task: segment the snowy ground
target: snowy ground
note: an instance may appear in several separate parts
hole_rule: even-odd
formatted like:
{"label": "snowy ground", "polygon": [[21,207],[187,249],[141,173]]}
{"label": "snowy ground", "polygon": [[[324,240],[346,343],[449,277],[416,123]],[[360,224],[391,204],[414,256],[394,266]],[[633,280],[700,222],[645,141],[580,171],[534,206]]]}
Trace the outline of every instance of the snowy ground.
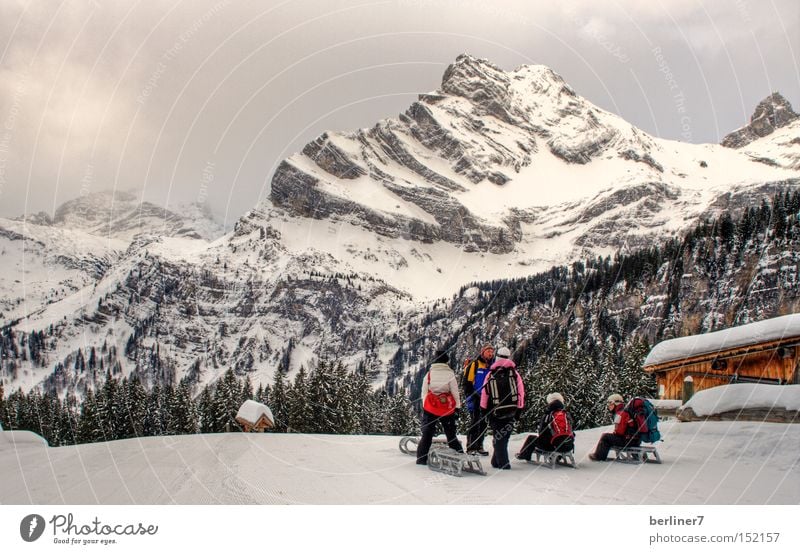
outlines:
{"label": "snowy ground", "polygon": [[[680,423],[671,421],[660,424],[665,441],[657,445],[664,464],[633,465],[590,462],[587,457],[604,428],[582,431],[576,435],[578,469],[560,468],[554,470],[514,461],[512,471],[499,471],[487,466],[488,476],[468,475],[458,478],[432,472],[398,450],[398,437],[261,434],[222,434],[136,439],[72,447],[48,448],[28,432],[0,433],[0,504],[456,504],[800,504],[800,425],[745,422],[710,422]],[[517,452],[525,435],[514,435],[509,452]]]}

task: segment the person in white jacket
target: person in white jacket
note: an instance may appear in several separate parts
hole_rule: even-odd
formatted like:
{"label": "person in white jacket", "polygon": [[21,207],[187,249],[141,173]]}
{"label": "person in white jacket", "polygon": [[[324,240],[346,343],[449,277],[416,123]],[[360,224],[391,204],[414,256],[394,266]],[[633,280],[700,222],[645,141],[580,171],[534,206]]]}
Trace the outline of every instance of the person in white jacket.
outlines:
{"label": "person in white jacket", "polygon": [[[457,411],[461,406],[461,401],[458,384],[453,370],[448,365],[449,357],[446,351],[438,350],[435,355],[432,365],[423,379],[422,390],[423,409],[421,424],[421,431],[422,435],[417,450],[417,464],[426,465],[429,451],[437,428],[437,423],[441,424],[448,441],[448,446],[458,452],[463,452],[463,448],[456,435],[456,418]],[[442,408],[443,414],[437,414],[425,408],[425,400],[429,392],[444,396],[442,400],[448,399],[449,405]],[[452,399],[447,398],[452,394]]]}

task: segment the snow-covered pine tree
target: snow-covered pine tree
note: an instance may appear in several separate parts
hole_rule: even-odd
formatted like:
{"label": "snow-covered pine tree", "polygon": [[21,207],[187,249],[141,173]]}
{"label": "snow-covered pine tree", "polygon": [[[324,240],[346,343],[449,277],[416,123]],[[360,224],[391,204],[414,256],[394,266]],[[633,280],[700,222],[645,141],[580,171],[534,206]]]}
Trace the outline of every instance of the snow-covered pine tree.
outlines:
{"label": "snow-covered pine tree", "polygon": [[103,386],[98,392],[95,398],[97,406],[97,411],[101,426],[105,434],[106,440],[114,440],[122,437],[118,436],[115,423],[117,419],[117,410],[119,406],[119,400],[118,383],[114,377],[112,377],[111,372],[107,371]]}
{"label": "snow-covered pine tree", "polygon": [[5,429],[10,429],[9,419],[7,411],[6,404],[4,388],[2,381],[0,381],[0,425]]}
{"label": "snow-covered pine tree", "polygon": [[347,434],[355,434],[360,412],[366,409],[370,399],[368,395],[361,397],[356,397],[355,382],[355,375],[346,370],[341,361],[337,361],[331,370],[331,384],[332,394],[329,405],[331,416],[334,422],[334,433]]}
{"label": "snow-covered pine tree", "polygon": [[225,373],[221,379],[217,382],[213,398],[214,414],[215,423],[213,428],[217,432],[232,432],[241,430],[240,426],[235,420],[236,413],[243,402],[241,388],[233,370],[229,369]]}
{"label": "snow-covered pine tree", "polygon": [[242,403],[246,400],[252,400],[255,396],[253,390],[253,386],[249,374],[246,374],[241,387],[240,398]]}
{"label": "snow-covered pine tree", "polygon": [[603,406],[602,389],[600,374],[600,369],[589,352],[582,350],[578,350],[571,353],[563,391],[559,391],[564,395],[566,404],[576,429],[583,429],[597,426],[598,407]]}
{"label": "snow-covered pine tree", "polygon": [[120,388],[122,393],[116,409],[116,416],[117,426],[122,436],[129,437],[138,437],[143,435],[143,422],[145,418],[147,403],[147,392],[138,376],[134,374],[129,378],[124,379]]}
{"label": "snow-covered pine tree", "polygon": [[212,396],[208,386],[205,386],[202,391],[199,398],[198,403],[199,433],[210,433],[214,432],[214,425],[215,421],[214,414],[214,405]]}
{"label": "snow-covered pine tree", "polygon": [[415,435],[419,434],[419,419],[415,413],[411,402],[405,390],[399,389],[396,394],[388,398],[386,414],[384,420],[384,427],[383,432],[390,435]]}
{"label": "snow-covered pine tree", "polygon": [[98,408],[93,391],[89,388],[86,392],[81,408],[81,412],[78,426],[77,437],[78,443],[89,443],[98,442],[106,440],[106,435],[102,427],[101,419],[98,412]]}
{"label": "snow-covered pine tree", "polygon": [[329,363],[325,360],[320,360],[315,368],[310,372],[308,380],[308,400],[311,406],[312,415],[311,420],[306,423],[309,427],[307,432],[320,433],[337,433],[338,415],[335,411],[336,394],[340,384],[335,382],[330,373],[331,369]]}
{"label": "snow-covered pine tree", "polygon": [[73,393],[68,392],[62,405],[62,409],[59,415],[60,420],[59,427],[60,432],[59,441],[59,445],[72,445],[77,444],[77,432],[79,419],[79,415],[77,399]]}
{"label": "snow-covered pine tree", "polygon": [[627,399],[635,396],[639,396],[651,398],[655,397],[657,393],[656,381],[654,375],[643,371],[643,362],[650,348],[646,342],[636,339],[626,351],[622,363],[620,370],[620,379],[623,395]]}
{"label": "snow-covered pine tree", "polygon": [[356,434],[372,434],[377,432],[378,428],[376,424],[377,412],[377,396],[373,391],[370,383],[365,371],[360,371],[356,370],[350,374],[344,395],[347,399],[348,405],[348,409],[353,418],[352,423],[352,429],[348,432]]}
{"label": "snow-covered pine tree", "polygon": [[287,407],[288,423],[287,430],[290,432],[309,432],[313,424],[311,420],[313,416],[309,398],[308,379],[305,368],[301,365],[292,385],[287,391]]}
{"label": "snow-covered pine tree", "polygon": [[145,436],[160,436],[165,434],[167,417],[166,410],[165,394],[160,384],[157,381],[152,387],[147,397],[143,422],[142,433]]}
{"label": "snow-covered pine tree", "polygon": [[176,435],[187,434],[193,434],[197,432],[198,424],[198,419],[197,408],[191,396],[191,387],[186,379],[182,379],[176,388],[170,388],[169,407],[169,421],[167,429],[167,433]]}
{"label": "snow-covered pine tree", "polygon": [[278,368],[274,374],[272,387],[270,387],[269,395],[266,403],[272,412],[275,424],[274,431],[279,432],[286,432],[288,426],[287,403],[287,391],[285,378],[283,373]]}

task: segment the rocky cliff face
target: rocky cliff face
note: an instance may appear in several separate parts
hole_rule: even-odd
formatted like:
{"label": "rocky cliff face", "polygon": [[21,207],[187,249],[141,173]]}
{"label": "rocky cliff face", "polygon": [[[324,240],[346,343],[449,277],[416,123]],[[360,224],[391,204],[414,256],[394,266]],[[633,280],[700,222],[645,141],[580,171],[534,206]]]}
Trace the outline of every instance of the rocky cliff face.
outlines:
{"label": "rocky cliff face", "polygon": [[774,92],[758,104],[750,120],[749,124],[725,136],[721,143],[724,147],[735,148],[741,148],[760,138],[767,136],[798,119],[799,115],[793,111],[790,103],[779,92]]}

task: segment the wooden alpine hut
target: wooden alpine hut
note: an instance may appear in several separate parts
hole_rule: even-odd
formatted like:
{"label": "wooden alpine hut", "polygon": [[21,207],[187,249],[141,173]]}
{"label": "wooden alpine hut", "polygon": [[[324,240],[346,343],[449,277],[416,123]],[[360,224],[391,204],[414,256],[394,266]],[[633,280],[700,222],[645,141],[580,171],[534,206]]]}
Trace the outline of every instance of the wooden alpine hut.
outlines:
{"label": "wooden alpine hut", "polygon": [[691,376],[695,392],[720,385],[741,382],[783,384],[800,384],[800,372],[798,368],[800,357],[800,313],[780,317],[709,333],[666,340],[656,345],[644,360],[644,371],[655,374],[661,399],[681,399],[684,379]]}
{"label": "wooden alpine hut", "polygon": [[235,419],[242,427],[245,432],[255,431],[260,432],[265,430],[274,426],[274,419],[271,410],[265,405],[252,400],[246,400],[238,411]]}

